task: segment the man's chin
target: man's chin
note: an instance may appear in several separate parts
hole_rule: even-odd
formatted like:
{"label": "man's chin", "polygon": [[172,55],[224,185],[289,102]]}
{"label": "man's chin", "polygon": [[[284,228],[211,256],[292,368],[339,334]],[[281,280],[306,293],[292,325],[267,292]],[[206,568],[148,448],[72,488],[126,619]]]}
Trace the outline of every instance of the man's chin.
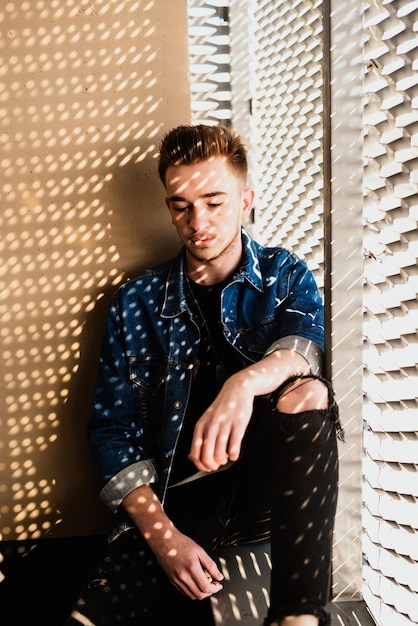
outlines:
{"label": "man's chin", "polygon": [[195,260],[196,260],[202,263],[209,263],[212,261],[216,260],[217,256],[214,256],[210,254],[206,254],[202,251],[193,251],[195,252],[191,252],[191,254]]}
{"label": "man's chin", "polygon": [[190,243],[186,245],[186,246],[189,253],[197,260],[201,262],[209,262],[216,259],[218,256],[218,254],[208,246],[204,247],[205,246],[196,246]]}

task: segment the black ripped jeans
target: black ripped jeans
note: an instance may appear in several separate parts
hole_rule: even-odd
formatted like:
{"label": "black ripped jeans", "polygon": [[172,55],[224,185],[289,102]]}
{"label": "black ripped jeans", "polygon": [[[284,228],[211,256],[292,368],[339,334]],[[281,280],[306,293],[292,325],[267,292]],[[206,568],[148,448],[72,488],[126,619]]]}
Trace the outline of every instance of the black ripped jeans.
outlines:
{"label": "black ripped jeans", "polygon": [[[166,511],[177,527],[200,543],[215,560],[216,552],[221,545],[270,540],[272,564],[269,611],[263,624],[279,623],[287,615],[312,614],[318,616],[321,626],[331,624],[326,606],[330,598],[332,541],[338,486],[338,457],[337,438],[342,436],[337,407],[330,384],[325,381],[329,390],[329,408],[285,415],[276,410],[277,401],[285,385],[272,395],[270,399],[256,398],[253,416],[244,439],[242,456],[231,468],[168,490]],[[86,624],[90,626],[160,626],[170,614],[170,606],[175,606],[185,614],[195,609],[195,602],[182,597],[165,576],[139,532],[130,529],[112,542],[78,598],[64,626]]]}

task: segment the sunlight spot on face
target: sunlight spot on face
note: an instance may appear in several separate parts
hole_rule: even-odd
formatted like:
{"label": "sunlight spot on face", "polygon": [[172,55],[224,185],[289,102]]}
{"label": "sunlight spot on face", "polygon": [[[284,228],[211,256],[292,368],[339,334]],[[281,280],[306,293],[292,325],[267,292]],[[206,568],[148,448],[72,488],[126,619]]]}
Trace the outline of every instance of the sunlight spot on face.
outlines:
{"label": "sunlight spot on face", "polygon": [[169,179],[167,179],[167,184],[174,185],[179,182],[179,177],[180,176],[176,175],[174,176],[173,176]]}

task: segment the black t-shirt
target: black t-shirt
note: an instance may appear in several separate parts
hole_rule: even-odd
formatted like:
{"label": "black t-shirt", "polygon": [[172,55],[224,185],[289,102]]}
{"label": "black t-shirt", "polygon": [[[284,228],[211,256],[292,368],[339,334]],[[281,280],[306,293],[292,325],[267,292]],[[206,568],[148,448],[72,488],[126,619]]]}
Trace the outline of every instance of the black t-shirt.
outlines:
{"label": "black t-shirt", "polygon": [[176,447],[170,483],[174,484],[196,472],[197,468],[187,457],[190,449],[195,423],[213,401],[220,389],[225,379],[246,366],[242,356],[226,341],[223,334],[221,318],[221,292],[226,283],[221,283],[208,286],[200,285],[188,279],[186,292],[189,306],[199,327],[201,337],[188,406],[181,433]]}

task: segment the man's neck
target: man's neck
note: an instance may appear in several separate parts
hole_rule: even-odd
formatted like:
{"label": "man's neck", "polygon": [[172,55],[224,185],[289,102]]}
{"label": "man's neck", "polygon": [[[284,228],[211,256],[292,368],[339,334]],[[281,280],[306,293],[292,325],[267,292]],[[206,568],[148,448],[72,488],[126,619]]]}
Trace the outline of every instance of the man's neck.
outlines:
{"label": "man's neck", "polygon": [[214,285],[223,282],[233,274],[239,266],[239,263],[234,264],[234,266],[226,267],[221,263],[213,262],[197,263],[195,262],[191,263],[186,260],[186,274],[195,283],[203,285]]}

